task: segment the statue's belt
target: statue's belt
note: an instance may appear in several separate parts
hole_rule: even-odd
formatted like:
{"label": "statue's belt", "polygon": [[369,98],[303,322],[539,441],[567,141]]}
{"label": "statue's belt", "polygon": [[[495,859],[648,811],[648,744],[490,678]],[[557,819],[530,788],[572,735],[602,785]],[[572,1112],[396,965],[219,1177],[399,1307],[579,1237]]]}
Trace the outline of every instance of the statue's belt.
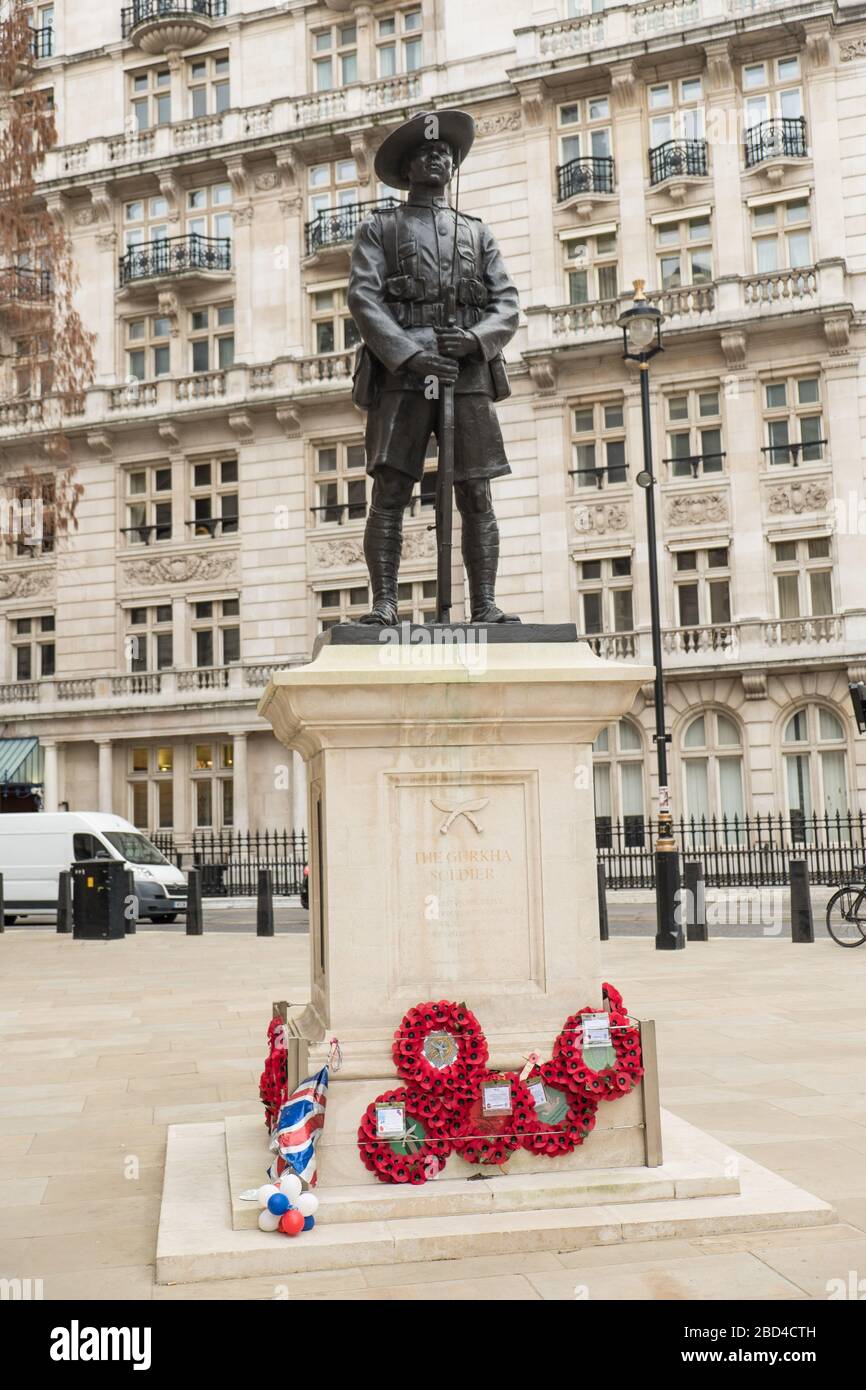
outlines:
{"label": "statue's belt", "polygon": [[[443,295],[439,286],[429,286],[423,277],[408,274],[391,275],[384,282],[386,300],[418,305],[428,310],[437,308],[441,310]],[[490,299],[487,287],[478,277],[464,276],[455,283],[455,297],[459,305],[484,308]]]}
{"label": "statue's belt", "polygon": [[[441,303],[389,302],[389,307],[399,325],[404,328],[431,327],[437,328],[446,326],[445,308]],[[457,305],[456,321],[459,326],[471,326],[477,323],[481,316],[481,311],[468,305]]]}

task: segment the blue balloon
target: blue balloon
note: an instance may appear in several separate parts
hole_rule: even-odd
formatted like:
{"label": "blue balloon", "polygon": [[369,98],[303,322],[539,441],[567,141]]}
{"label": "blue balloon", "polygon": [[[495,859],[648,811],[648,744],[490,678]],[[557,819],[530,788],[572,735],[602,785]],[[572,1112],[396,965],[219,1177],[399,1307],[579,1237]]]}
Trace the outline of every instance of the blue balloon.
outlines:
{"label": "blue balloon", "polygon": [[311,1230],[315,1224],[315,1217],[311,1215],[306,1217],[305,1216],[303,1230],[305,1232]]}
{"label": "blue balloon", "polygon": [[271,1195],[268,1201],[268,1210],[275,1215],[281,1216],[288,1210],[290,1205],[288,1197],[283,1192],[278,1192]]}

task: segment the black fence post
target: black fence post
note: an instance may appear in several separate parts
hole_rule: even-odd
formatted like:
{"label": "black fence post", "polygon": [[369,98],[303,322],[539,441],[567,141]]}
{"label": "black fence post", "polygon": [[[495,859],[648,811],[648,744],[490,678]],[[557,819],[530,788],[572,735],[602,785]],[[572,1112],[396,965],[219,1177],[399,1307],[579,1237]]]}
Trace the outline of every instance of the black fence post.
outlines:
{"label": "black fence post", "polygon": [[201,878],[201,871],[197,868],[192,868],[187,871],[188,887],[186,922],[186,935],[203,935],[203,924]]}
{"label": "black fence post", "polygon": [[126,870],[126,878],[124,916],[126,924],[125,929],[125,934],[135,934],[137,929],[137,923],[139,919],[139,908],[136,891],[134,870]]}
{"label": "black fence post", "polygon": [[791,938],[793,943],[814,942],[814,927],[810,889],[808,866],[806,859],[790,859],[789,864],[789,874],[791,909]]}
{"label": "black fence post", "polygon": [[257,936],[274,936],[273,882],[271,869],[266,868],[259,868],[258,873],[256,930]]}
{"label": "black fence post", "polygon": [[706,917],[705,892],[705,882],[702,861],[690,860],[684,864],[684,886],[683,893],[687,906],[686,933],[688,941],[708,941]]}
{"label": "black fence post", "polygon": [[70,869],[59,872],[58,889],[58,896],[56,916],[56,933],[68,934],[72,932],[73,922],[72,877]]}
{"label": "black fence post", "polygon": [[606,892],[606,881],[605,868],[603,863],[597,861],[598,907],[600,940],[605,941],[609,940],[609,927]]}
{"label": "black fence post", "polygon": [[3,885],[3,875],[0,873],[0,933],[5,932],[5,907]]}

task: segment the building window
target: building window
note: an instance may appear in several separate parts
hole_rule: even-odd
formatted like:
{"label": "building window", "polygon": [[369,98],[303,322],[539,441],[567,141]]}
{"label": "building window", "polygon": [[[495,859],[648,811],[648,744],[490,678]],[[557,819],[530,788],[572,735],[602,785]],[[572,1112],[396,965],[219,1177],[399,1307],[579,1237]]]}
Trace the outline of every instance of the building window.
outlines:
{"label": "building window", "polygon": [[186,198],[186,233],[231,240],[233,226],[232,214],[229,209],[232,202],[232,191],[230,183],[218,183],[188,191]]}
{"label": "building window", "polygon": [[810,206],[808,198],[785,201],[752,207],[751,218],[754,269],[757,274],[812,266],[810,222]]}
{"label": "building window", "polygon": [[667,433],[667,458],[663,461],[668,465],[671,478],[695,477],[723,472],[725,456],[722,447],[720,408],[720,395],[717,389],[705,390],[695,390],[667,398],[666,405]]}
{"label": "building window", "polygon": [[195,828],[219,829],[232,827],[234,821],[233,806],[233,745],[229,743],[199,744],[194,746],[192,779],[194,803]]}
{"label": "building window", "polygon": [[616,633],[630,633],[634,631],[632,568],[631,555],[578,561],[578,588],[583,634],[589,636]]}
{"label": "building window", "polygon": [[416,623],[434,623],[436,618],[436,579],[423,579],[398,583],[398,620]]}
{"label": "building window", "polygon": [[[811,704],[797,711],[786,724],[782,740],[788,810],[792,824],[792,837],[799,840],[814,839],[814,827],[807,824],[814,814],[830,816],[845,816],[848,810],[845,730],[838,716],[822,705]],[[840,827],[840,837],[848,838],[848,832]]]}
{"label": "building window", "polygon": [[150,607],[132,607],[126,611],[126,633],[124,647],[128,668],[132,673],[151,672],[172,668],[173,664],[173,619],[171,602]]}
{"label": "building window", "polygon": [[140,132],[171,123],[171,74],[169,68],[160,66],[129,75],[130,107],[133,131]]}
{"label": "building window", "polygon": [[313,508],[316,525],[343,524],[348,521],[362,520],[366,516],[367,496],[366,454],[363,443],[356,442],[350,443],[341,442],[315,447],[314,481],[315,503]]}
{"label": "building window", "polygon": [[314,90],[321,92],[358,82],[357,29],[355,23],[347,24],[337,24],[313,33],[312,38],[313,58]]}
{"label": "building window", "polygon": [[49,340],[41,337],[29,336],[13,340],[13,370],[14,392],[17,399],[40,399],[51,395],[54,383],[54,373]]}
{"label": "building window", "polygon": [[625,457],[625,435],[623,406],[621,402],[577,406],[571,413],[572,429],[572,467],[569,471],[574,481],[575,492],[582,488],[601,487],[627,481],[627,469]]}
{"label": "building window", "polygon": [[170,464],[155,464],[130,470],[126,474],[125,524],[122,529],[127,545],[149,544],[160,541],[170,541],[172,537],[172,470]]}
{"label": "building window", "polygon": [[687,286],[695,286],[711,282],[713,277],[712,258],[712,239],[710,219],[704,216],[660,223],[656,228],[658,282],[662,291]]}
{"label": "building window", "polygon": [[356,206],[359,201],[357,166],[355,158],[344,158],[309,167],[307,178],[309,193],[308,203],[310,220],[314,220],[319,214]]}
{"label": "building window", "polygon": [[150,381],[170,373],[170,353],[171,319],[161,316],[148,315],[125,321],[126,353],[126,378],[142,382]]}
{"label": "building window", "polygon": [[791,55],[785,57],[746,64],[742,70],[742,84],[745,101],[745,123],[748,130],[764,122],[784,118],[796,119],[804,115],[799,56]]}
{"label": "building window", "polygon": [[133,200],[123,204],[123,232],[124,250],[129,250],[142,245],[167,239],[170,232],[170,210],[168,201],[162,194]]}
{"label": "building window", "polygon": [[387,78],[402,73],[412,73],[422,67],[422,12],[420,6],[380,18],[377,23],[376,43],[377,47],[377,73],[380,78]]}
{"label": "building window", "polygon": [[239,527],[238,463],[235,458],[191,462],[190,493],[193,514],[190,525],[193,536],[213,536],[237,534]]}
{"label": "building window", "polygon": [[617,259],[618,255],[616,230],[610,230],[590,236],[569,237],[563,241],[568,300],[569,304],[581,304],[602,300],[616,300],[618,292]]}
{"label": "building window", "polygon": [[767,443],[762,450],[765,462],[771,465],[797,465],[801,462],[821,461],[824,457],[823,450],[827,442],[824,432],[819,378],[812,376],[767,383],[764,388],[764,419]]}
{"label": "building window", "polygon": [[227,598],[222,600],[194,601],[192,626],[195,651],[195,663],[197,668],[212,668],[219,665],[225,666],[240,661],[239,598]]}
{"label": "building window", "polygon": [[187,83],[189,94],[189,114],[193,119],[226,112],[230,107],[229,56],[222,54],[196,57],[187,64]]}
{"label": "building window", "polygon": [[55,672],[55,618],[51,613],[25,617],[17,617],[12,620],[12,636],[13,664],[16,680],[26,682],[53,676]]}
{"label": "building window", "polygon": [[834,613],[833,597],[832,562],[829,535],[804,539],[780,541],[773,544],[774,561],[773,565],[778,605],[778,615],[781,620],[813,616],[825,616]]}
{"label": "building window", "polygon": [[650,86],[648,92],[650,147],[654,149],[670,141],[689,141],[702,140],[704,132],[702,81],[699,77],[681,79],[677,82],[667,82]]}
{"label": "building window", "polygon": [[128,798],[130,818],[136,827],[143,830],[172,828],[174,824],[173,795],[173,747],[138,746],[129,749]]}
{"label": "building window", "polygon": [[701,822],[713,818],[730,821],[742,821],[745,815],[744,798],[743,763],[740,732],[736,723],[728,715],[709,710],[695,717],[685,728],[681,744],[684,803],[687,820]]}
{"label": "building window", "polygon": [[[624,719],[603,729],[593,743],[593,781],[597,848],[643,847],[645,831],[644,758],[643,741],[639,730],[629,719]],[[615,842],[613,827],[615,822],[622,824],[622,840]]]}
{"label": "building window", "polygon": [[8,559],[31,558],[54,554],[56,537],[51,529],[55,491],[53,478],[49,475],[38,475],[28,480],[10,479],[7,484],[5,536]]}
{"label": "building window", "polygon": [[346,305],[346,289],[342,287],[314,291],[310,294],[313,335],[316,354],[322,354],[351,350],[359,343],[358,331]]}
{"label": "building window", "polygon": [[369,589],[366,583],[342,589],[321,590],[317,594],[318,623],[320,632],[340,623],[355,622],[370,609]]}
{"label": "building window", "polygon": [[558,114],[559,165],[565,165],[574,160],[599,159],[609,159],[612,155],[612,133],[609,98],[605,95],[586,99],[559,106]]}
{"label": "building window", "polygon": [[192,309],[189,315],[190,366],[193,373],[224,370],[232,366],[234,362],[234,306],[232,302]]}
{"label": "building window", "polygon": [[675,553],[675,580],[677,621],[680,628],[714,625],[726,625],[731,623],[729,547],[725,546],[699,550],[683,550]]}

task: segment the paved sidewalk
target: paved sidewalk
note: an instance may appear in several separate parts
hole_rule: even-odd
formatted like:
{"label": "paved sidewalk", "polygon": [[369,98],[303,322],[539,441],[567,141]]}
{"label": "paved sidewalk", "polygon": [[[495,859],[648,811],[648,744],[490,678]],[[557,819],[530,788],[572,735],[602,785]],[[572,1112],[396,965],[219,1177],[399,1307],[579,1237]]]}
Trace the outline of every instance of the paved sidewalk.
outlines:
{"label": "paved sidewalk", "polygon": [[[230,931],[197,938],[157,931],[110,943],[77,942],[51,933],[15,931],[0,937],[0,1278],[42,1278],[45,1298],[275,1298],[271,1279],[155,1289],[153,1265],[167,1124],[260,1112],[256,1095],[272,998],[304,1001],[307,987],[307,937],[297,934],[264,940]],[[866,1019],[863,1008],[866,952],[845,952],[825,938],[808,947],[777,939],[720,939],[673,954],[656,953],[649,938],[619,937],[603,946],[604,975],[620,987],[633,1013],[658,1020],[662,1099],[665,1106],[835,1205],[841,1224],[818,1229],[605,1247],[561,1256],[544,1253],[298,1276],[286,1282],[290,1298],[510,1300],[574,1299],[693,1298],[824,1299],[829,1279],[866,1278]]]}

